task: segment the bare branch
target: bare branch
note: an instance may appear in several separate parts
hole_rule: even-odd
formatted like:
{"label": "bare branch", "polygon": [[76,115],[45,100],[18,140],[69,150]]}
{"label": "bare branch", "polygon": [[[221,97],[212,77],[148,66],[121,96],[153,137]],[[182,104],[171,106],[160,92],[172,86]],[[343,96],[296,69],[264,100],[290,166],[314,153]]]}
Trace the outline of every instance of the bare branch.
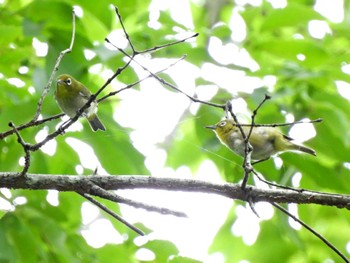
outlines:
{"label": "bare branch", "polygon": [[[116,91],[112,92],[111,92],[103,97],[99,99],[98,98],[98,102],[100,102],[108,98],[109,97],[113,96],[123,91],[131,88],[139,84],[143,81],[153,76],[150,73],[149,75],[137,81],[122,88]],[[174,66],[179,62],[186,58],[186,56],[184,55],[173,63],[155,73],[156,74],[158,74],[165,71],[170,68]],[[106,41],[109,41],[107,38]]]}
{"label": "bare branch", "polygon": [[117,6],[115,6],[115,10],[118,17],[118,19],[121,25],[126,38],[127,38],[127,40],[133,52],[133,54],[136,54],[137,53],[132,43],[128,33],[127,32],[125,27],[121,16],[119,12],[119,10]]}
{"label": "bare branch", "polygon": [[[129,176],[125,175],[111,176],[77,176],[42,174],[26,174],[26,177],[21,176],[17,173],[10,172],[6,173],[2,172],[0,175],[0,187],[19,189],[30,189],[34,190],[53,189],[60,191],[88,192],[90,188],[89,184],[93,183],[106,190],[131,189],[151,189],[176,191],[199,192],[224,196],[228,198],[247,201],[247,192],[241,189],[240,184],[222,183],[215,183],[189,179],[160,178],[145,176]],[[335,194],[318,192],[307,190],[294,191],[287,189],[262,189],[252,186],[247,186],[246,190],[249,190],[249,196],[254,203],[259,202],[293,203],[302,204],[316,204],[328,206],[333,206],[350,210],[350,195]]]}
{"label": "bare branch", "polygon": [[87,194],[83,193],[79,193],[80,195],[98,207],[125,225],[140,235],[144,237],[145,233],[133,225],[128,222],[120,216],[102,204],[91,197]]}
{"label": "bare branch", "polygon": [[[314,123],[319,123],[323,121],[322,117],[317,119],[308,121],[299,121],[288,123],[276,124],[272,124],[269,126],[273,127],[284,126],[289,126],[297,124],[301,124]],[[255,125],[258,126],[268,126],[265,124],[266,125],[261,124],[259,125]]]}
{"label": "bare branch", "polygon": [[244,171],[245,169],[245,174],[242,183],[242,189],[245,189],[250,173],[254,170],[252,166],[251,160],[251,156],[253,149],[249,141],[249,139],[251,136],[253,129],[255,125],[255,118],[258,112],[258,111],[266,101],[270,99],[271,97],[267,95],[266,94],[264,98],[258,106],[253,112],[252,116],[251,117],[251,125],[248,134],[245,136],[242,128],[240,128],[243,137],[245,141],[245,155],[243,165]]}
{"label": "bare branch", "polygon": [[242,189],[245,190],[250,173],[254,170],[251,164],[251,156],[253,149],[253,148],[249,142],[249,138],[253,127],[250,128],[249,134],[245,134],[245,133],[236,116],[233,112],[232,107],[232,105],[230,101],[228,101],[225,106],[226,117],[230,116],[228,115],[230,114],[239,129],[243,139],[245,142],[245,153],[243,162],[242,166],[244,170],[244,177],[241,186]]}
{"label": "bare branch", "polygon": [[186,41],[192,38],[198,37],[199,33],[196,33],[190,36],[180,40],[162,45],[156,46],[153,47],[142,51],[136,51],[136,50],[133,45],[131,40],[129,34],[128,34],[123,22],[122,16],[120,15],[118,7],[115,7],[115,10],[118,17],[118,19],[121,25],[126,38],[131,48],[134,55],[141,54],[150,53],[164,48],[178,44]]}
{"label": "bare branch", "polygon": [[28,146],[28,144],[24,141],[16,127],[13,122],[10,122],[9,125],[12,129],[13,127],[14,132],[17,136],[17,140],[20,145],[22,146],[25,153],[25,158],[24,156],[25,162],[24,167],[21,173],[19,174],[22,176],[26,176],[26,172],[27,173],[30,166],[30,162],[31,158],[30,153]]}
{"label": "bare branch", "polygon": [[175,216],[180,217],[187,217],[186,213],[171,210],[166,208],[150,205],[140,202],[135,201],[107,191],[99,186],[95,184],[93,184],[90,190],[90,194],[115,202],[120,203],[126,204],[134,207],[144,209],[150,212],[155,212],[166,215],[166,214]]}
{"label": "bare branch", "polygon": [[[64,113],[60,113],[60,114],[55,115],[44,119],[33,121],[20,125],[17,127],[17,131],[18,131],[31,127],[40,125],[46,122],[60,118],[65,115]],[[14,129],[11,129],[5,132],[0,133],[0,140],[6,137],[15,133]]]}
{"label": "bare branch", "polygon": [[197,37],[199,34],[200,33],[196,33],[192,35],[183,39],[170,43],[162,45],[156,46],[152,48],[138,52],[138,54],[149,53],[165,48],[170,46],[185,42],[190,39],[193,38]]}
{"label": "bare branch", "polygon": [[61,62],[61,61],[66,54],[71,52],[74,44],[75,36],[75,20],[76,16],[74,10],[72,10],[72,35],[70,44],[68,48],[60,52],[59,56],[57,57],[55,65],[51,74],[48,82],[44,89],[42,94],[38,102],[36,112],[31,122],[36,122],[41,112],[41,110],[43,102],[49,91],[55,75]]}
{"label": "bare branch", "polygon": [[324,237],[307,224],[292,214],[287,210],[281,206],[275,203],[271,203],[272,205],[290,217],[294,220],[299,223],[305,228],[318,238],[323,242],[330,248],[346,262],[350,262],[343,253],[342,253],[332,244]]}
{"label": "bare branch", "polygon": [[[122,49],[118,47],[112,43],[107,39],[106,40],[107,42],[122,53],[131,60],[138,64],[142,69],[146,71],[153,77],[161,83],[166,86],[184,95],[192,101],[197,103],[201,103],[210,106],[220,108],[224,110],[225,109],[225,105],[218,104],[206,101],[203,101],[196,98],[190,95],[189,95],[178,88],[174,85],[168,82],[161,78],[156,74],[152,72],[136,60],[135,60],[134,56],[131,56],[128,54]],[[182,41],[177,41],[166,45],[169,45],[167,46],[174,45],[174,43],[184,42]]]}
{"label": "bare branch", "polygon": [[251,127],[249,126],[260,127],[277,127],[286,126],[290,126],[298,124],[318,123],[319,123],[323,121],[323,119],[322,118],[318,118],[318,119],[306,121],[299,121],[287,123],[282,123],[264,124],[260,124],[254,123],[254,125],[252,124],[238,124],[241,126],[246,126]]}

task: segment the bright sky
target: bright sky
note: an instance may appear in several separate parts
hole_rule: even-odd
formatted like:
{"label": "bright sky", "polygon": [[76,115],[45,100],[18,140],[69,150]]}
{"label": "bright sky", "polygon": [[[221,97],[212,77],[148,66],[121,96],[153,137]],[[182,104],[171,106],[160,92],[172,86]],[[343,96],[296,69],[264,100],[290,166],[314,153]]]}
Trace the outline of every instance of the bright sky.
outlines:
{"label": "bright sky", "polygon": [[[224,221],[234,201],[212,195],[157,191],[136,190],[119,192],[129,198],[186,212],[190,218],[182,219],[148,212],[121,205],[123,216],[132,223],[141,222],[155,231],[148,236],[136,240],[137,244],[142,244],[145,240],[160,239],[169,239],[177,245],[183,255],[193,257],[208,262],[224,262],[221,254],[208,255],[207,251],[213,238]],[[193,175],[188,167],[184,166],[175,170],[164,165],[168,153],[157,145],[165,140],[171,133],[176,125],[181,125],[179,121],[184,110],[191,104],[187,98],[163,88],[157,81],[150,79],[142,83],[139,90],[132,90],[120,94],[121,103],[115,112],[114,118],[123,126],[133,128],[131,138],[135,147],[146,156],[145,164],[152,176],[191,178],[213,181],[221,181],[220,176],[213,162],[209,160],[203,162],[197,172]],[[256,87],[267,86],[272,92],[276,79],[273,75],[261,79],[247,76],[243,71],[227,69],[225,65],[235,63],[249,68],[254,71],[259,69],[259,65],[251,58],[246,50],[234,44],[245,39],[247,32],[245,23],[238,11],[247,4],[260,5],[262,1],[256,0],[236,0],[237,6],[232,11],[232,16],[229,26],[236,29],[232,39],[232,43],[224,44],[216,37],[210,37],[208,52],[222,67],[208,63],[199,68],[184,60],[168,71],[178,88],[190,94],[196,89],[200,89],[199,95],[205,100],[210,100],[215,94],[218,88],[211,86],[196,87],[195,81],[198,77],[210,80],[234,95],[244,87],[244,92],[253,92]],[[82,233],[90,245],[98,247],[109,242],[121,243],[123,239],[108,221],[100,217],[100,211],[95,207],[87,203],[82,206],[84,229]],[[248,207],[239,204],[235,209],[238,218],[232,226],[231,231],[233,235],[241,237],[248,246],[254,243],[260,231],[259,222],[270,219],[275,212],[269,204],[259,203],[255,207],[261,218],[257,218]],[[153,0],[150,6],[150,19],[149,26],[156,28],[160,12],[170,9],[173,19],[193,30],[193,25],[189,1]],[[90,146],[67,135],[66,141],[78,152],[81,159],[81,166],[76,167],[77,173],[81,173],[84,167],[92,169],[99,166],[99,172],[104,171]],[[317,0],[315,6],[317,11],[334,23],[339,23],[344,19],[343,0]],[[310,35],[316,39],[332,33],[327,23],[323,21],[310,21],[309,26]],[[139,55],[136,59],[145,66],[154,71],[172,63],[172,60],[154,59]],[[299,125],[290,130],[294,137],[303,142],[316,134],[311,124],[309,128],[310,133],[305,133],[305,126],[300,133]],[[38,56],[47,56],[47,45],[34,38],[33,44]],[[108,38],[122,46],[127,44],[121,31],[114,31]],[[350,99],[348,82],[336,82],[340,94]],[[49,190],[48,201],[53,205],[58,205],[57,192]],[[275,9],[286,7],[287,2],[283,0],[269,0]],[[154,256],[150,251],[140,250],[137,257],[151,260]],[[42,150],[48,154],[54,154],[57,145],[53,141]],[[234,110],[244,113],[248,112],[244,100],[236,100],[239,108]],[[141,78],[147,74],[133,62],[132,66]],[[37,136],[37,141],[46,136],[47,131],[43,130]],[[0,206],[10,209],[9,204],[0,199]],[[302,175],[296,174],[293,182],[297,185]],[[17,79],[12,79],[13,84],[19,87],[23,84]],[[86,51],[87,60],[95,55],[89,51]],[[198,151],[200,146],[192,145],[189,141],[189,146]],[[82,129],[81,124],[77,123],[72,129]],[[343,72],[350,72],[349,66],[344,65]],[[157,130],[153,128],[160,120],[162,124]],[[290,210],[297,214],[297,207],[290,206]],[[135,103],[143,112],[133,110]],[[232,83],[241,83],[241,87],[232,87]],[[291,222],[292,227],[299,230],[300,226]],[[89,70],[93,72],[100,69],[100,65]],[[7,190],[1,189],[6,196],[11,194]],[[149,102],[160,97],[163,98],[155,103]],[[191,107],[192,113],[196,113],[197,107]],[[84,12],[77,7],[80,17]],[[282,161],[276,157],[276,164]],[[172,109],[172,111],[160,110],[161,109]],[[110,76],[109,72],[104,72],[105,75]],[[192,0],[197,4],[200,0]],[[26,200],[17,200],[22,203]]]}

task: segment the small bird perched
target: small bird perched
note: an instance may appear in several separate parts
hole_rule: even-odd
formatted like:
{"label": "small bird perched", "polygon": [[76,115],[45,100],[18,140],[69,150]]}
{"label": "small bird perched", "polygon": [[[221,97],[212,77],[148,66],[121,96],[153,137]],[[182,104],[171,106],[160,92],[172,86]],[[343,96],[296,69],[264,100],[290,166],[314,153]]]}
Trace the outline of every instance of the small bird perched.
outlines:
{"label": "small bird perched", "polygon": [[[57,88],[55,94],[55,98],[61,110],[71,118],[73,118],[77,113],[87,102],[90,99],[91,93],[83,84],[76,80],[71,76],[67,74],[61,74],[57,79]],[[104,131],[106,130],[104,126],[97,116],[97,101],[92,101],[89,107],[83,112],[82,116],[86,117],[93,131],[101,130]]]}
{"label": "small bird perched", "polygon": [[[316,156],[315,150],[291,142],[293,139],[281,133],[274,127],[255,127],[254,126],[248,142],[252,145],[253,149],[251,157],[254,160],[262,161],[277,153],[287,151],[301,151]],[[245,156],[245,143],[243,137],[239,128],[233,120],[223,120],[213,126],[207,126],[205,127],[214,130],[219,140],[232,151],[241,156]],[[244,132],[245,136],[248,136],[251,127],[247,126],[241,126]]]}

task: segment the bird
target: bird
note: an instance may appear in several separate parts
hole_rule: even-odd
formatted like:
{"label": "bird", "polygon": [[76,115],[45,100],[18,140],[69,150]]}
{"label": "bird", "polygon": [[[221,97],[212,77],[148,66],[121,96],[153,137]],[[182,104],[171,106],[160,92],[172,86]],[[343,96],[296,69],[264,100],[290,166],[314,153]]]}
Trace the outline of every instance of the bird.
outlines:
{"label": "bird", "polygon": [[[253,127],[252,131],[249,137],[249,142],[253,148],[251,158],[260,162],[268,159],[275,154],[287,151],[297,151],[306,153],[311,155],[316,156],[316,152],[312,149],[302,145],[298,144],[292,142],[292,138],[281,133],[277,128],[271,127]],[[223,144],[235,153],[243,157],[245,156],[245,143],[240,129],[234,120],[228,119],[219,122],[215,125],[205,127],[213,130],[220,141]],[[248,136],[251,126],[241,126],[245,136]]]}
{"label": "bird", "polygon": [[[81,83],[68,74],[63,74],[57,77],[57,87],[55,93],[55,98],[61,110],[67,115],[71,118],[73,118],[83,106],[87,103],[91,96],[91,92]],[[82,114],[83,117],[86,117],[93,131],[101,130],[105,131],[106,129],[100,120],[97,115],[97,101],[93,100],[90,105]]]}

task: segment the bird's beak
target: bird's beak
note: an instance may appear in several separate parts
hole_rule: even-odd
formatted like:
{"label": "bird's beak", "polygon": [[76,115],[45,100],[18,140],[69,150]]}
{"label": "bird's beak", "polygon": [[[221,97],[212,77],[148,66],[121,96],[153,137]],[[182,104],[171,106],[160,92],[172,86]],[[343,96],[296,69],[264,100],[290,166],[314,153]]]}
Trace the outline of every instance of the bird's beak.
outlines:
{"label": "bird's beak", "polygon": [[61,79],[57,79],[57,84],[61,84],[65,82]]}
{"label": "bird's beak", "polygon": [[210,126],[206,126],[204,127],[210,129],[215,130],[216,129],[216,125],[212,125]]}

